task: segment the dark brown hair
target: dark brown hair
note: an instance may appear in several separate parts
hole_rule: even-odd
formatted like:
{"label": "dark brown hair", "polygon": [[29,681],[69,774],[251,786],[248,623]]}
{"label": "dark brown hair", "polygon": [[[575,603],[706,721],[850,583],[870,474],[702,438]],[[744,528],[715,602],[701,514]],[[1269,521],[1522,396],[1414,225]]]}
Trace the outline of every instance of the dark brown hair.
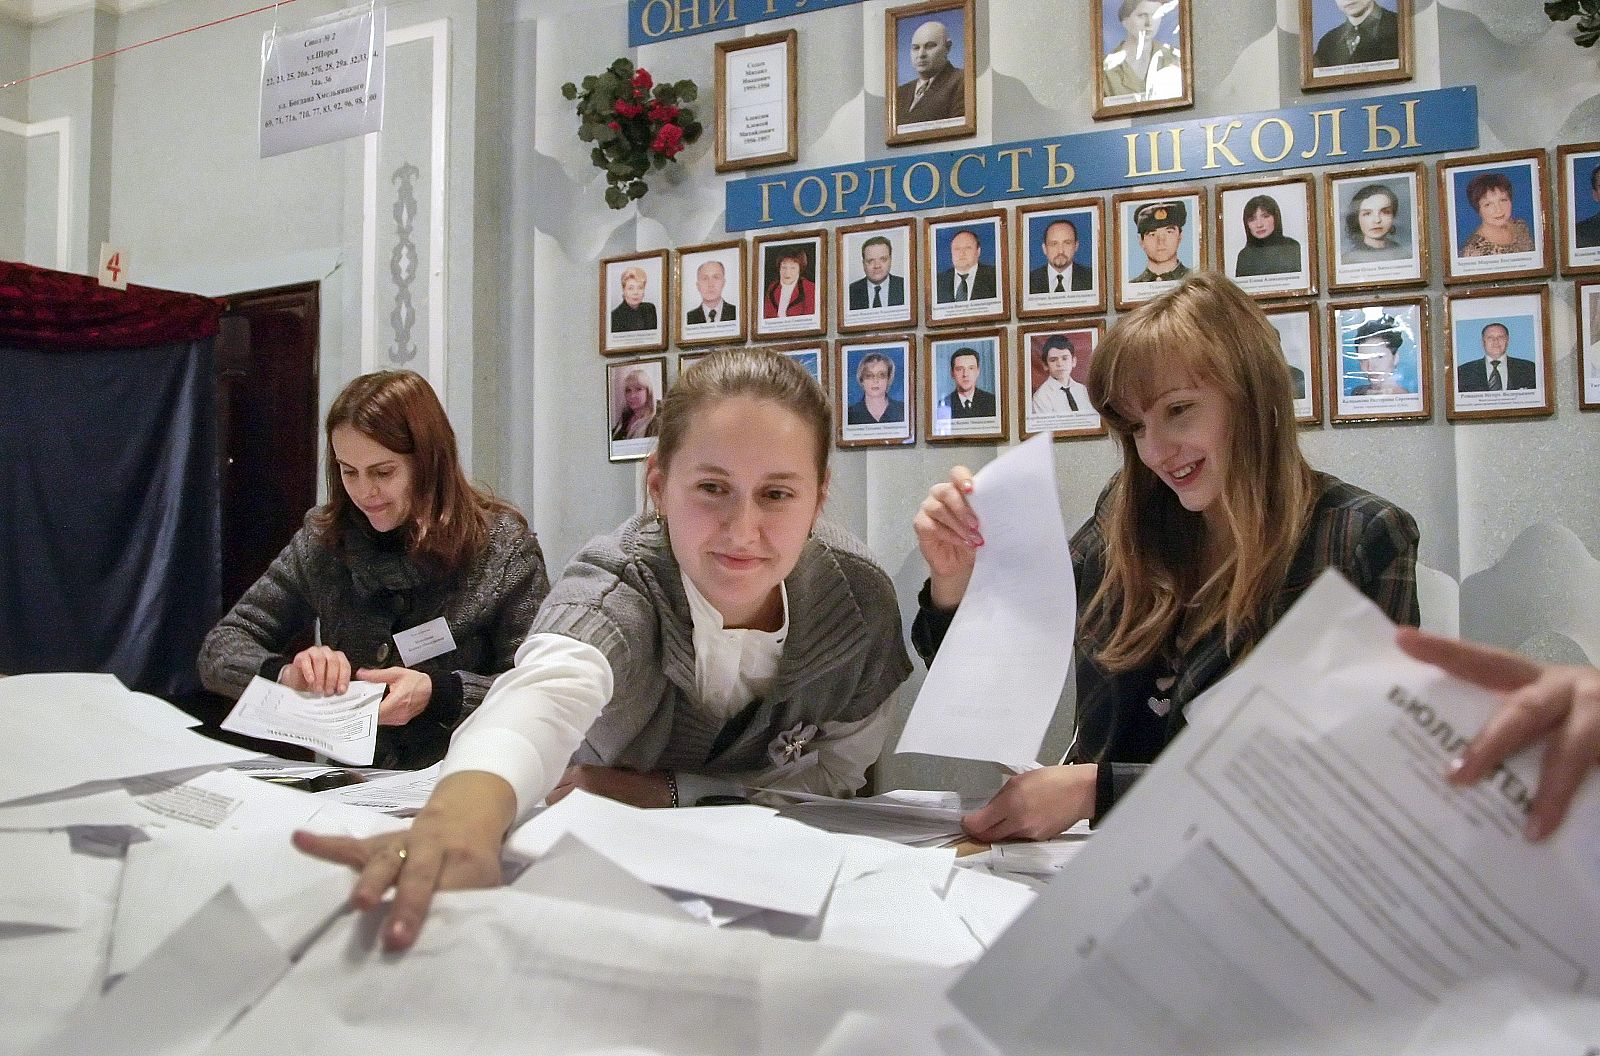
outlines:
{"label": "dark brown hair", "polygon": [[812,375],[787,355],[762,348],[721,349],[698,361],[680,376],[660,405],[657,462],[664,473],[680,447],[693,421],[711,404],[740,395],[773,402],[797,415],[813,432],[816,469],[819,483],[825,481],[832,439],[832,412],[828,398]]}
{"label": "dark brown hair", "polygon": [[460,467],[454,431],[431,385],[415,371],[403,370],[375,372],[357,377],[347,384],[330,407],[325,423],[328,502],[313,513],[312,524],[322,540],[336,551],[342,550],[344,529],[365,519],[344,488],[331,440],[334,430],[347,424],[388,450],[411,458],[412,490],[407,528],[407,552],[412,559],[446,575],[458,570],[484,550],[492,518],[503,510],[527,526],[519,511],[469,482]]}

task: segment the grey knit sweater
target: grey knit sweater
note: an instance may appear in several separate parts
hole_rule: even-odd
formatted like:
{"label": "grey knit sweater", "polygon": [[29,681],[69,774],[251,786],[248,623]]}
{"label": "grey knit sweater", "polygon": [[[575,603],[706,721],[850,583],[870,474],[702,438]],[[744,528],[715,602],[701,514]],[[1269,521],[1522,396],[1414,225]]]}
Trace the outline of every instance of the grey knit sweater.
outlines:
{"label": "grey knit sweater", "polygon": [[509,514],[502,512],[492,524],[485,550],[453,576],[431,579],[405,556],[399,531],[378,535],[364,525],[346,529],[346,553],[338,555],[320,540],[308,520],[263,575],[206,636],[198,658],[198,672],[207,689],[237,699],[254,675],[274,678],[292,655],[291,646],[308,639],[314,619],[321,619],[321,643],[345,653],[354,669],[402,665],[392,635],[444,615],[457,649],[411,666],[432,678],[433,694],[425,711],[403,727],[380,727],[375,765],[407,769],[424,768],[443,757],[453,727],[481,702],[495,676],[508,669],[550,584],[536,537]]}
{"label": "grey knit sweater", "polygon": [[529,632],[562,634],[592,645],[606,656],[614,677],[613,695],[572,759],[642,771],[669,769],[706,774],[732,773],[767,768],[782,760],[785,743],[811,739],[823,723],[866,719],[904,680],[912,669],[903,641],[899,610],[889,578],[856,539],[843,530],[820,522],[787,580],[790,625],[772,690],[724,723],[697,706],[692,619],[680,572],[663,531],[651,519],[633,518],[612,534],[594,539],[573,559],[552,591]]}

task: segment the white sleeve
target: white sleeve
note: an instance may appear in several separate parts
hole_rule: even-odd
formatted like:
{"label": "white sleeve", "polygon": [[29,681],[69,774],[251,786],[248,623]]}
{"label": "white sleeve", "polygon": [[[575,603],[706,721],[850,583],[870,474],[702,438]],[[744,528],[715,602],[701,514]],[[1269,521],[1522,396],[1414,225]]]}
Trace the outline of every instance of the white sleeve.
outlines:
{"label": "white sleeve", "polygon": [[508,780],[516,794],[518,822],[555,787],[586,733],[611,697],[614,675],[604,654],[589,644],[561,634],[541,633],[530,636],[517,651],[515,666],[497,678],[480,706],[456,729],[439,775],[465,771],[487,771]]}

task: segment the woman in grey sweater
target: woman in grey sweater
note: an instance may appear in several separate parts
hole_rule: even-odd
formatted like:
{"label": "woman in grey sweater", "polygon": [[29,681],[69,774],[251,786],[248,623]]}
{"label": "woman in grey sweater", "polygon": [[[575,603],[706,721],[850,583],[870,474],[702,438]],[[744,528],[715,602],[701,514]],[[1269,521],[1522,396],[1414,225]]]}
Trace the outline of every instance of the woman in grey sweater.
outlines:
{"label": "woman in grey sweater", "polygon": [[[344,691],[353,676],[388,685],[380,710],[376,766],[410,769],[425,767],[443,758],[452,730],[481,703],[495,676],[509,668],[549,585],[541,549],[518,510],[471,485],[460,468],[453,429],[429,383],[413,371],[386,371],[357,377],[342,390],[326,417],[328,504],[309,511],[304,525],[263,575],[205,638],[197,664],[202,681],[210,690],[236,699],[255,675],[324,694]],[[321,643],[295,650],[294,643],[308,641],[316,623]]]}
{"label": "woman in grey sweater", "polygon": [[301,849],[362,870],[351,900],[365,909],[376,905],[390,886],[399,885],[383,938],[392,950],[412,944],[434,889],[493,886],[499,882],[499,847],[507,830],[545,796],[555,800],[575,787],[645,808],[691,805],[710,795],[757,785],[844,794],[859,788],[888,731],[892,694],[911,671],[892,582],[857,541],[818,520],[827,492],[833,416],[820,386],[795,361],[766,349],[720,350],[685,372],[663,402],[658,449],[649,459],[646,482],[656,514],[632,519],[583,547],[551,592],[511,670],[454,738],[439,784],[410,830],[362,840],[297,833]]}

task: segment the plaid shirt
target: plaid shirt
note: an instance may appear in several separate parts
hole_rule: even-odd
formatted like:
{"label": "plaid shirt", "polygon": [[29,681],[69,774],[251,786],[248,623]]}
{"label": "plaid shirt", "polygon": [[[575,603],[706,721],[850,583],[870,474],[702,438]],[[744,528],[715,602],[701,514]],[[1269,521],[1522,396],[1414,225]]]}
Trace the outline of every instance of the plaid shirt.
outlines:
{"label": "plaid shirt", "polygon": [[[1187,704],[1221,678],[1255,641],[1254,636],[1242,635],[1230,643],[1219,626],[1184,652],[1171,654],[1136,670],[1112,675],[1076,649],[1076,735],[1065,762],[1100,763],[1095,819],[1096,823],[1185,725],[1183,714]],[[1413,518],[1400,507],[1325,473],[1315,475],[1319,493],[1305,536],[1290,565],[1285,582],[1269,606],[1259,634],[1271,628],[1326,568],[1336,568],[1397,623],[1415,625],[1419,622],[1415,570],[1419,534]],[[1099,500],[1095,513],[1070,541],[1080,605],[1093,596],[1104,576],[1106,543],[1100,521],[1116,483],[1115,477]],[[912,633],[913,646],[930,663],[954,615],[933,609],[926,585]]]}

